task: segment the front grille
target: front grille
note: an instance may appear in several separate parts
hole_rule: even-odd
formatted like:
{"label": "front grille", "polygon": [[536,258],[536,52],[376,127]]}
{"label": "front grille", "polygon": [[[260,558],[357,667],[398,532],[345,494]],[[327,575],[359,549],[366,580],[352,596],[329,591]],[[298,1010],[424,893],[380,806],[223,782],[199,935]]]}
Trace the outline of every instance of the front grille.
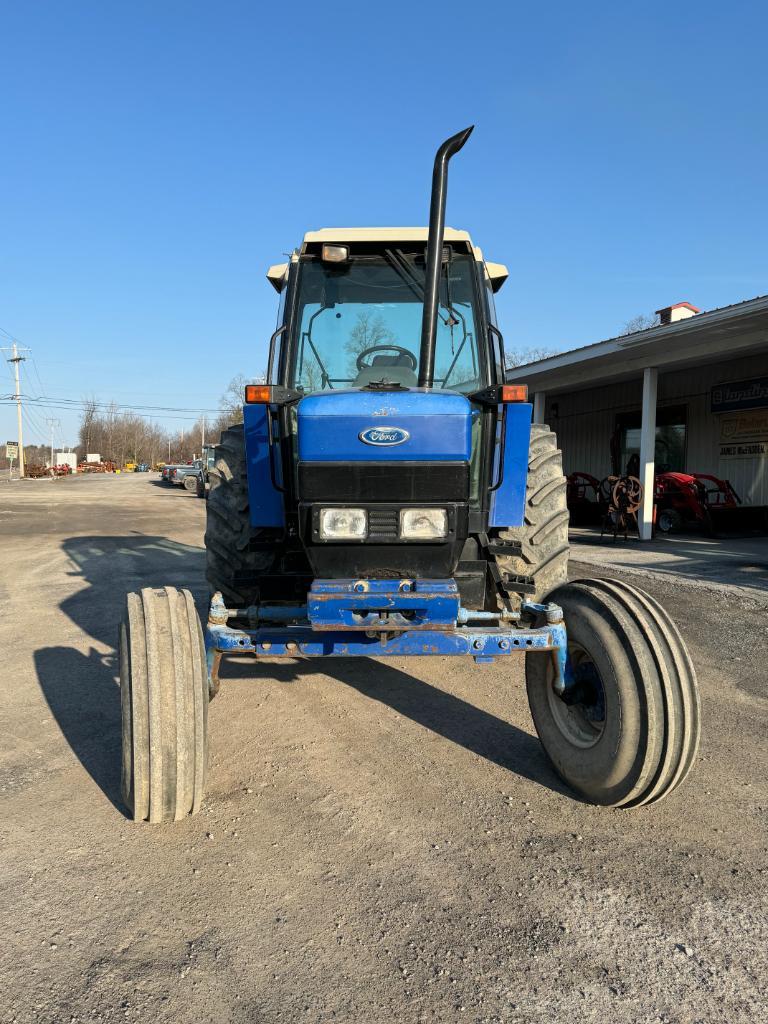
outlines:
{"label": "front grille", "polygon": [[465,462],[380,462],[313,463],[301,462],[299,466],[299,494],[302,501],[359,502],[363,501],[404,502],[461,502],[469,500],[469,464]]}
{"label": "front grille", "polygon": [[399,509],[385,508],[387,509],[369,509],[368,513],[369,539],[397,539],[399,526]]}

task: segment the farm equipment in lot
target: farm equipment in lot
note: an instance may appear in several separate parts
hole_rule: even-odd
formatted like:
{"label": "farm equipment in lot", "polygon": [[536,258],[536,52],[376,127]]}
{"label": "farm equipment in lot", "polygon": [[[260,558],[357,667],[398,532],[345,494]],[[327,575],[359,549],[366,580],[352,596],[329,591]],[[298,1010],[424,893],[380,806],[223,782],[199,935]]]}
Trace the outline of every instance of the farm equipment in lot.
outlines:
{"label": "farm equipment in lot", "polygon": [[600,485],[600,492],[605,495],[607,503],[601,529],[601,539],[605,532],[613,533],[614,542],[620,532],[626,541],[630,527],[639,534],[639,528],[637,514],[642,503],[643,489],[639,479],[632,475],[616,476],[612,475],[605,478]]}
{"label": "farm equipment in lot", "polygon": [[602,522],[608,506],[608,499],[601,489],[601,482],[589,473],[576,471],[569,474],[566,479],[566,500],[571,525],[576,526],[595,525]]}
{"label": "farm equipment in lot", "polygon": [[691,525],[699,525],[708,535],[713,536],[720,532],[768,531],[768,506],[745,505],[730,482],[709,474],[673,472],[656,474],[655,483],[656,527],[661,533],[670,533]]}
{"label": "farm equipment in lot", "polygon": [[207,498],[210,481],[210,471],[215,467],[215,445],[203,446],[201,458],[201,467],[197,476],[195,492],[197,497],[202,498]]}
{"label": "farm equipment in lot", "polygon": [[210,475],[206,536],[207,574],[212,593],[204,631],[189,591],[164,586],[129,595],[119,643],[123,725],[123,795],[135,819],[159,822],[181,819],[201,806],[207,762],[207,706],[218,690],[220,660],[233,652],[263,659],[432,656],[457,657],[479,664],[524,655],[528,698],[537,733],[558,774],[589,802],[626,808],[659,800],[684,780],[695,758],[700,733],[696,676],[679,632],[660,605],[639,589],[611,580],[567,580],[568,551],[566,486],[555,436],[544,424],[532,424],[525,388],[505,383],[503,339],[496,325],[492,296],[507,277],[505,267],[486,262],[466,232],[444,228],[448,161],[469,138],[469,128],[444,142],[435,158],[429,229],[330,229],[309,233],[287,264],[270,268],[268,278],[283,295],[281,322],[271,339],[267,383],[245,386],[244,422],[223,432]]}

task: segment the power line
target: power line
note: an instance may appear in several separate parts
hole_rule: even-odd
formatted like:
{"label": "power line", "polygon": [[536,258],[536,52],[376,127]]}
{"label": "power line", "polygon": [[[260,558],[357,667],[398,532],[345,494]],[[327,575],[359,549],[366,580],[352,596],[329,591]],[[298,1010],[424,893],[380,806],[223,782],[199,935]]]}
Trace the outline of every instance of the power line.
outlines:
{"label": "power line", "polygon": [[[158,419],[175,420],[194,423],[200,418],[200,413],[192,413],[185,415],[168,414],[164,413],[158,416],[158,412],[141,412],[129,407],[115,406],[114,411],[119,414],[130,412],[134,415],[150,421]],[[36,402],[37,408],[43,410],[52,410],[66,412],[82,412],[83,406],[67,405],[62,405],[55,403],[44,403]],[[0,406],[13,404],[13,396],[1,396],[0,401]],[[110,407],[108,405],[99,411],[108,411]],[[215,415],[221,415],[221,410],[215,410]],[[32,403],[27,401],[27,409]]]}

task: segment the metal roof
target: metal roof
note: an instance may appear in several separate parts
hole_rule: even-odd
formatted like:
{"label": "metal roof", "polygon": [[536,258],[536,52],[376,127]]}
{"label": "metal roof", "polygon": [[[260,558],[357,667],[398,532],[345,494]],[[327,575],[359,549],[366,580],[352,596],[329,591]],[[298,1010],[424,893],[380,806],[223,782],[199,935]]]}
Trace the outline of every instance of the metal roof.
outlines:
{"label": "metal roof", "polygon": [[508,372],[508,379],[513,382],[527,383],[531,392],[540,391],[553,392],[636,377],[646,367],[655,366],[662,370],[673,370],[768,350],[768,295],[754,298],[705,312],[670,324],[660,325],[560,353],[535,362],[512,368]]}

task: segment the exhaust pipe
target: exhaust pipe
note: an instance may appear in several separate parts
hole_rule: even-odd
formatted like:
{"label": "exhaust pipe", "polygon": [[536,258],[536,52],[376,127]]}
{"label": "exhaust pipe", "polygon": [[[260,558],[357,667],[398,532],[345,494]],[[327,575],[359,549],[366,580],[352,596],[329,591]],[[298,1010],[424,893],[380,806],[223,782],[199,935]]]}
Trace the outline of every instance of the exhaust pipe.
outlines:
{"label": "exhaust pipe", "polygon": [[439,290],[445,220],[448,168],[448,161],[463,147],[473,130],[473,125],[444,141],[436,153],[433,171],[427,251],[426,277],[420,350],[419,387],[429,388],[433,385]]}

